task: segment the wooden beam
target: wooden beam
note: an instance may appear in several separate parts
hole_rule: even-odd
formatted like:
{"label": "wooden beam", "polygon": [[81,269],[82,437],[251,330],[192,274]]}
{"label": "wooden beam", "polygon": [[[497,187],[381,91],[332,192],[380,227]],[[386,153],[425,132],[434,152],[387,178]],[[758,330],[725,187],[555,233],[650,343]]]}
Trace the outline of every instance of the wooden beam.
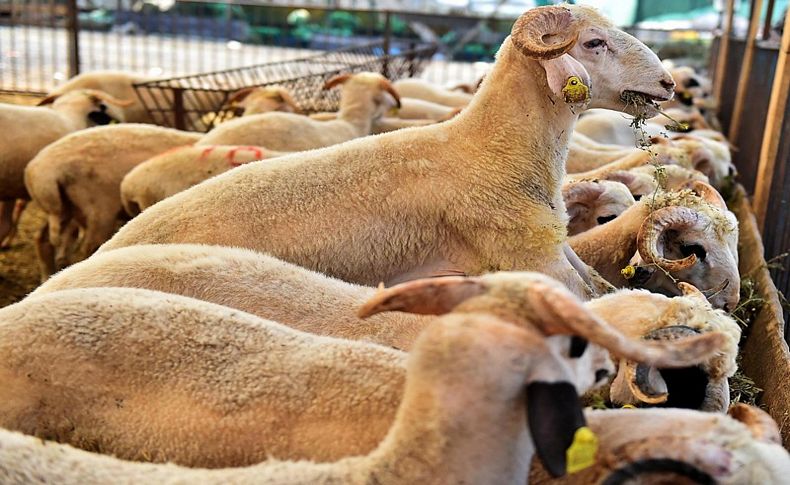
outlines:
{"label": "wooden beam", "polygon": [[[787,105],[790,88],[790,38],[790,33],[786,27],[783,34],[772,88],[765,129],[761,147],[753,205],[759,228],[762,233],[765,226],[767,210],[778,153],[781,132],[784,124],[788,122],[785,109]],[[785,25],[790,27],[790,10],[786,13]]]}
{"label": "wooden beam", "polygon": [[735,0],[727,0],[726,10],[726,15],[724,29],[721,35],[717,57],[716,67],[714,75],[714,98],[719,106],[721,106],[721,98],[726,70],[729,46],[732,30],[734,18],[734,8]]}
{"label": "wooden beam", "polygon": [[752,7],[752,11],[741,68],[728,136],[731,143],[737,144],[737,140],[740,128],[744,105],[746,98],[748,86],[750,80],[752,63],[757,34],[760,24],[760,16],[762,9],[763,0],[753,0]]}

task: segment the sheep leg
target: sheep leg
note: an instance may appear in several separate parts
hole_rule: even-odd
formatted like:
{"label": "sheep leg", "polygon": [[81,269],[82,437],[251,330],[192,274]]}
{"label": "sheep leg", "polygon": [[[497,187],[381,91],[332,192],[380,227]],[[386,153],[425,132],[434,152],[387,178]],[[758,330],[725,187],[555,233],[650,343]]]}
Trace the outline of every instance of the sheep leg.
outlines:
{"label": "sheep leg", "polygon": [[10,241],[6,241],[7,237],[11,234],[14,226],[13,219],[14,205],[12,200],[3,200],[0,204],[0,241],[2,241],[0,248],[5,249],[9,248]]}
{"label": "sheep leg", "polygon": [[97,214],[93,217],[89,218],[81,242],[73,260],[70,262],[75,263],[83,260],[91,255],[105,242],[110,239],[115,230],[116,219],[114,213],[110,216]]}
{"label": "sheep leg", "polygon": [[22,199],[17,199],[14,206],[11,221],[11,226],[10,231],[0,244],[0,247],[5,248],[9,248],[17,233],[18,225],[22,215],[28,203],[28,200]]}
{"label": "sheep leg", "polygon": [[80,226],[74,221],[72,220],[63,226],[64,228],[58,237],[58,244],[56,245],[55,264],[58,270],[65,268],[71,264],[71,260],[70,256],[77,250],[77,246],[79,239]]}
{"label": "sheep leg", "polygon": [[46,281],[56,271],[55,262],[55,247],[51,244],[49,236],[49,224],[45,223],[41,228],[38,233],[35,240],[35,248],[38,261],[41,280],[42,283]]}

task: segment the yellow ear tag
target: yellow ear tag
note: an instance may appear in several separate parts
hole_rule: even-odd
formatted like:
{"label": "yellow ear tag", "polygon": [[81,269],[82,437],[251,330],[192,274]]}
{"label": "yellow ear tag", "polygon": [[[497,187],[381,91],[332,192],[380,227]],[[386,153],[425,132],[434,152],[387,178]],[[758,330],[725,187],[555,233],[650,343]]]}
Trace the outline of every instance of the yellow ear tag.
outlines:
{"label": "yellow ear tag", "polygon": [[630,404],[626,404],[622,406],[622,409],[636,409],[636,407]]}
{"label": "yellow ear tag", "polygon": [[620,272],[623,277],[627,280],[633,278],[635,275],[635,267],[631,265],[627,265],[627,266],[621,269]]}
{"label": "yellow ear tag", "polygon": [[117,124],[120,122],[117,120],[113,119],[108,123],[112,125],[113,124]]}
{"label": "yellow ear tag", "polygon": [[595,458],[598,448],[598,439],[594,432],[589,428],[585,426],[578,429],[575,433],[573,442],[570,447],[566,450],[567,472],[570,474],[578,472],[595,464]]}
{"label": "yellow ear tag", "polygon": [[566,103],[587,103],[590,99],[589,87],[583,83],[582,79],[577,76],[570,76],[567,80],[565,85],[562,90]]}
{"label": "yellow ear tag", "polygon": [[397,107],[392,107],[391,109],[390,107],[389,114],[391,116],[397,116],[399,112],[399,108]]}

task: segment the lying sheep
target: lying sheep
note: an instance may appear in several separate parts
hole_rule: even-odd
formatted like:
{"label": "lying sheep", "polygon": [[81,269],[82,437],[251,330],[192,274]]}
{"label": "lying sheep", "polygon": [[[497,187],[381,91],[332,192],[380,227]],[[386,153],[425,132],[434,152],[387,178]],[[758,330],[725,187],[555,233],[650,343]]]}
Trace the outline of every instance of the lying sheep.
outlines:
{"label": "lying sheep", "polygon": [[[584,417],[592,431],[597,435],[600,446],[595,464],[562,478],[550,478],[545,470],[533,460],[528,481],[532,485],[569,483],[615,483],[626,478],[649,479],[656,473],[673,483],[686,482],[690,474],[723,485],[781,485],[790,472],[790,459],[786,450],[782,448],[776,423],[764,411],[740,403],[725,417],[677,409],[655,410],[585,410]],[[340,467],[354,468],[364,478],[369,478],[369,471],[376,470],[376,466],[360,466],[370,462],[371,457],[346,459],[332,464],[266,462],[243,469],[207,470],[183,468],[175,465],[160,465],[126,462],[108,456],[91,453],[13,432],[0,430],[0,479],[9,485],[49,484],[78,485],[93,483],[135,484],[144,482],[169,483],[174,482],[238,484],[311,482],[320,484],[328,475],[323,469],[337,473]],[[483,466],[488,473],[493,467],[492,463],[464,460],[453,471],[455,475],[464,476],[465,483],[511,483],[524,484],[524,477],[510,477],[502,470],[496,477],[482,476],[480,472],[466,470],[466,466]],[[424,481],[428,477],[424,475],[402,474],[391,482]],[[389,475],[375,473],[378,483],[389,483]],[[354,477],[342,477],[342,483],[355,483]],[[474,458],[491,460],[487,453]],[[388,465],[399,469],[398,462],[389,461]],[[412,462],[407,468],[411,471],[419,470]],[[442,479],[445,468],[438,468]],[[484,369],[492,365],[488,362],[483,362]],[[431,480],[440,479],[433,473]],[[378,450],[385,450],[382,442]]]}
{"label": "lying sheep", "polygon": [[[250,465],[271,457],[325,461],[369,452],[383,439],[391,426],[403,391],[405,354],[381,346],[305,334],[243,312],[189,298],[139,289],[96,288],[67,290],[34,297],[0,310],[0,348],[5,358],[0,363],[0,426],[131,459],[210,467]],[[535,312],[529,323],[508,322],[497,340],[509,350],[492,348],[496,361],[527,364],[530,360],[513,360],[512,351],[522,352],[522,341],[538,358],[531,373],[504,380],[501,368],[483,373],[479,364],[492,358],[475,346],[491,341],[479,330],[457,342],[442,324],[428,327],[417,341],[411,362],[420,361],[421,343],[438,338],[454,371],[447,374],[436,360],[430,363],[431,374],[451,375],[468,368],[475,375],[459,380],[467,386],[483,377],[524,387],[533,380],[543,380],[544,386],[527,387],[535,405],[528,412],[532,425],[548,405],[547,423],[559,418],[570,424],[578,415],[576,396],[607,375],[589,364],[593,349],[599,344],[616,356],[660,366],[684,366],[707,359],[724,343],[722,334],[711,333],[668,344],[631,340],[590,314],[559,283],[535,274],[526,295],[521,287],[517,293]],[[444,314],[468,292],[481,290],[479,283],[443,285],[439,279],[440,292],[405,285],[406,293],[385,293],[364,308],[369,313],[396,306],[404,310]],[[448,316],[452,320],[489,319],[493,316],[474,313]],[[540,428],[534,437],[540,457],[546,460]],[[564,446],[548,456],[561,459],[568,442],[563,435]],[[511,393],[521,401],[519,416],[524,419],[523,393]]]}
{"label": "lying sheep", "polygon": [[24,171],[26,166],[35,156],[44,147],[69,133],[92,126],[124,121],[123,108],[132,102],[128,100],[120,100],[100,91],[82,89],[54,98],[51,107],[35,107],[0,104],[0,125],[6,145],[0,152],[0,247],[9,247],[16,232],[16,227],[24,205],[29,198],[24,183]]}
{"label": "lying sheep", "polygon": [[[58,250],[58,261],[41,261],[43,279],[50,275],[56,267],[86,258],[113,234],[119,216],[123,213],[119,187],[122,179],[134,166],[169,149],[194,143],[201,135],[171,129],[141,124],[125,124],[87,129],[73,133],[47,146],[25,168],[25,185],[31,197],[47,213],[48,231],[42,232],[37,243],[41,255],[51,253],[45,246],[53,245]],[[70,221],[75,221],[84,231],[75,254],[68,256],[67,234],[70,230]]]}
{"label": "lying sheep", "polygon": [[432,102],[414,98],[403,97],[401,100],[401,105],[397,112],[397,116],[402,119],[408,119],[412,120],[421,119],[425,119],[437,121],[443,121],[450,118],[459,112],[459,108],[455,108]]}
{"label": "lying sheep", "polygon": [[336,86],[342,86],[340,108],[337,120],[320,122],[301,115],[290,113],[267,113],[242,117],[222,124],[205,135],[200,141],[199,145],[241,145],[260,146],[277,151],[301,151],[324,147],[340,143],[370,134],[373,120],[382,116],[392,105],[387,96],[393,97],[397,105],[400,97],[388,80],[379,74],[364,72],[363,73],[338,75],[328,81],[323,88],[330,89]]}
{"label": "lying sheep", "polygon": [[583,260],[616,286],[636,285],[656,291],[678,294],[676,281],[688,282],[706,293],[714,307],[732,311],[738,303],[740,283],[737,248],[738,222],[714,188],[700,182],[692,182],[692,190],[656,193],[643,198],[620,215],[617,219],[570,238],[570,244]]}
{"label": "lying sheep", "polygon": [[454,108],[462,108],[468,105],[471,101],[473,96],[470,94],[446,89],[440,86],[421,79],[411,78],[397,80],[394,84],[395,88],[403,97],[417,99]]}
{"label": "lying sheep", "polygon": [[[160,245],[156,246],[133,246],[99,254],[56,275],[32,293],[33,297],[70,288],[113,287],[142,288],[187,296],[234,308],[305,331],[321,335],[367,341],[404,350],[410,349],[417,335],[432,320],[428,317],[399,313],[377,314],[361,320],[353,311],[375,296],[375,289],[346,283],[264,255],[241,249],[192,245]],[[634,338],[641,338],[655,330],[684,325],[698,332],[721,331],[729,337],[720,354],[697,367],[682,370],[690,374],[701,368],[709,382],[686,388],[679,387],[676,374],[668,373],[668,390],[673,402],[685,402],[696,409],[705,404],[710,408],[728,399],[726,377],[734,373],[739,329],[732,320],[695,298],[696,294],[670,299],[660,295],[634,290],[623,290],[601,299],[592,300],[584,305],[596,315]],[[473,298],[453,311],[470,312],[504,308],[510,305],[503,296],[520,302],[537,276],[527,273],[498,273],[467,280],[480,282],[490,289],[484,298]],[[634,376],[626,376],[624,366],[609,396],[615,403],[624,404],[646,401],[653,404],[668,399],[667,392],[659,393],[645,385],[641,391]],[[525,324],[530,320],[529,305],[520,304],[508,320]],[[705,403],[693,400],[700,392],[711,397]],[[654,387],[662,385],[659,376]],[[606,367],[596,363],[596,368]]]}
{"label": "lying sheep", "polygon": [[230,95],[225,105],[231,108],[240,108],[243,110],[242,115],[247,116],[275,111],[297,113],[301,111],[297,103],[286,88],[278,86],[267,86],[263,87],[250,87],[241,89]]}
{"label": "lying sheep", "polygon": [[201,182],[243,164],[260,160],[265,160],[285,154],[260,147],[246,146],[203,146],[185,146],[173,149],[157,155],[139,164],[125,175],[120,185],[121,200],[126,213],[133,217],[152,205],[162,200]]}
{"label": "lying sheep", "polygon": [[709,129],[710,127],[698,111],[692,112],[687,112],[683,110],[671,109],[665,111],[672,119],[659,115],[648,119],[638,130],[633,127],[633,118],[624,116],[620,113],[608,109],[591,111],[581,118],[574,128],[576,132],[580,133],[600,143],[620,145],[631,147],[638,146],[643,137],[654,137],[663,136],[672,131],[668,126],[676,121],[687,126],[684,132]]}
{"label": "lying sheep", "polygon": [[[254,164],[238,168],[161,202],[126,225],[102,250],[144,243],[189,242],[248,247],[351,282],[374,285],[382,281],[390,283],[436,274],[477,274],[499,270],[535,270],[557,277],[577,295],[591,297],[593,277],[566,244],[566,216],[561,190],[568,139],[579,110],[586,106],[587,97],[568,97],[563,90],[569,76],[595,86],[589,102],[597,106],[623,106],[620,96],[625,91],[647,92],[659,100],[670,97],[674,86],[654,53],[589,7],[565,5],[530,10],[520,17],[472,103],[453,119],[439,124],[360,139],[329,148],[285,156],[264,164]],[[603,56],[608,41],[625,47]],[[207,213],[215,223],[204,224]]]}
{"label": "lying sheep", "polygon": [[604,224],[614,219],[629,207],[634,204],[635,200],[628,187],[621,183],[605,180],[585,180],[581,181],[566,182],[562,187],[563,199],[565,203],[569,219],[568,228],[568,235],[572,236],[585,231],[598,225]]}
{"label": "lying sheep", "polygon": [[790,457],[782,445],[777,425],[769,415],[758,408],[737,403],[730,411],[728,415],[717,415],[677,409],[585,411],[585,415],[590,427],[598,437],[600,445],[594,465],[563,478],[550,478],[540,467],[533,465],[528,482],[534,485],[594,483],[714,483],[722,485],[779,485],[785,483],[790,472]]}

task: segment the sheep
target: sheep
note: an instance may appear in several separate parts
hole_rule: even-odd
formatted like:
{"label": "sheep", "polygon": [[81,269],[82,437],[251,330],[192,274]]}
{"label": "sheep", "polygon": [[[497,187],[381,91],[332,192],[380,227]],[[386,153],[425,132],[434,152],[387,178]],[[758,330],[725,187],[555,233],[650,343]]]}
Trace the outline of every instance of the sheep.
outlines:
{"label": "sheep", "polygon": [[[406,354],[377,345],[306,334],[240,311],[189,298],[146,290],[119,288],[69,289],[31,298],[0,310],[0,347],[5,358],[0,363],[0,426],[133,460],[170,461],[188,466],[214,467],[250,465],[271,457],[325,461],[368,452],[383,440],[395,417],[403,390]],[[517,292],[535,311],[529,322],[507,320],[506,328],[544,338],[525,342],[538,359],[530,375],[517,378],[521,389],[531,380],[569,383],[548,393],[536,389],[534,393],[550,399],[529,411],[531,424],[535,410],[561,403],[559,411],[568,417],[566,406],[577,406],[575,396],[603,377],[589,362],[598,344],[616,356],[660,366],[684,366],[706,359],[724,343],[721,334],[711,333],[668,344],[629,339],[583,309],[580,302],[558,283],[542,275],[533,275],[526,295],[521,287]],[[479,282],[461,283],[447,279],[405,285],[401,292],[379,294],[360,311],[371,312],[393,309],[444,314],[459,300],[484,288]],[[465,345],[436,330],[448,319],[494,318],[473,310],[468,313],[445,316],[423,331],[412,353],[419,362],[421,342],[438,337],[453,367],[464,361],[480,372],[476,359],[489,360],[488,352],[456,355]],[[502,335],[508,349],[521,349],[518,336]],[[469,343],[487,341],[482,332],[475,332]],[[489,374],[502,383],[501,370]],[[433,361],[433,373],[444,367]],[[542,459],[540,437],[534,435]]]}
{"label": "sheep", "polygon": [[466,93],[449,90],[442,87],[421,79],[410,78],[398,80],[394,84],[395,88],[403,97],[419,99],[425,101],[454,108],[465,108],[471,101],[474,95]]}
{"label": "sheep", "polygon": [[530,471],[529,484],[625,483],[715,483],[723,485],[779,485],[785,483],[790,472],[790,457],[782,445],[777,425],[769,415],[758,408],[738,403],[729,411],[729,415],[715,415],[679,409],[613,410],[587,410],[585,416],[600,445],[594,465],[563,478],[551,478],[534,462]]}
{"label": "sheep", "polygon": [[199,141],[198,145],[241,145],[260,146],[277,151],[301,151],[324,147],[340,143],[370,134],[373,120],[383,115],[391,105],[386,95],[392,96],[396,104],[400,103],[398,94],[386,78],[376,73],[362,72],[364,73],[338,75],[327,81],[324,88],[329,89],[342,84],[340,108],[337,120],[320,122],[301,115],[290,113],[273,112],[243,117],[226,122],[209,132]]}
{"label": "sheep", "polygon": [[[567,95],[566,81],[593,83],[592,105],[626,108],[620,98],[624,91],[645,91],[657,99],[670,98],[674,85],[653,52],[589,7],[566,5],[532,9],[520,17],[471,105],[448,122],[355,140],[333,147],[278,158],[268,163],[243,166],[160,202],[124,226],[100,251],[147,243],[187,242],[246,247],[355,283],[374,285],[383,280],[389,284],[434,274],[477,274],[500,270],[528,270],[544,272],[559,279],[576,294],[587,299],[593,295],[594,278],[566,244],[566,213],[560,192],[569,133],[587,98]],[[595,54],[607,50],[606,41],[622,47],[605,56]],[[216,223],[202,223],[208,213]]]}
{"label": "sheep", "polygon": [[117,99],[100,91],[81,89],[56,98],[50,107],[35,107],[0,104],[0,125],[6,145],[0,152],[0,234],[0,247],[8,248],[15,235],[17,224],[25,204],[29,197],[24,185],[24,170],[29,161],[44,147],[71,132],[92,126],[125,120],[121,109],[132,101]]}
{"label": "sheep", "polygon": [[[597,483],[611,477],[610,484],[625,477],[649,477],[659,472],[666,481],[668,474],[675,474],[677,480],[684,481],[690,476],[710,478],[723,485],[781,485],[790,471],[790,459],[786,450],[782,448],[776,423],[762,410],[739,403],[725,416],[675,409],[584,411],[585,421],[596,436],[600,447],[594,464],[561,478],[550,478],[545,469],[533,460],[528,480],[532,485],[570,483]],[[295,463],[271,461],[241,469],[205,470],[184,468],[169,464],[162,465],[126,462],[113,457],[86,452],[72,447],[0,429],[0,480],[11,485],[46,484],[81,485],[85,483],[204,483],[241,484],[310,482],[319,484],[326,475],[317,472],[322,469],[337,470],[341,464],[352,467],[366,462],[357,457],[330,464]],[[479,474],[464,471],[464,465],[491,467],[492,458],[477,456],[454,471],[468,483],[476,483]],[[394,483],[426,481],[426,476],[402,475]],[[389,477],[378,473],[374,476],[379,483],[389,483]],[[505,474],[490,478],[497,483],[507,483]],[[342,483],[354,483],[353,478],[343,477]],[[523,477],[513,478],[513,483],[523,483]],[[376,467],[358,467],[367,472]],[[402,411],[398,418],[406,419]],[[492,364],[484,362],[485,369]],[[363,472],[362,477],[371,478]]]}
{"label": "sheep", "polygon": [[620,182],[627,186],[636,201],[645,196],[655,193],[659,186],[659,180],[664,190],[676,190],[684,188],[690,183],[696,181],[709,183],[709,178],[700,172],[675,165],[656,166],[651,164],[624,170],[614,171],[606,174],[604,179]]}
{"label": "sheep", "polygon": [[[638,131],[633,127],[633,119],[615,111],[609,110],[594,110],[581,117],[575,128],[576,131],[600,143],[607,144],[613,144],[634,147],[643,137],[642,132],[648,137],[657,137],[671,131],[667,126],[672,121],[663,115],[648,119]],[[689,112],[672,108],[665,111],[672,119],[688,125],[688,130],[682,130],[693,132],[698,129],[705,130],[711,128],[698,111]]]}
{"label": "sheep", "polygon": [[[113,234],[118,216],[123,213],[119,187],[124,175],[135,166],[145,160],[172,148],[194,143],[201,135],[143,124],[124,124],[92,128],[73,133],[47,146],[25,168],[25,185],[31,197],[47,214],[48,230],[44,230],[36,242],[40,255],[52,252],[45,247],[52,244],[58,251],[58,261],[41,261],[42,278],[46,278],[59,266],[86,258]],[[65,242],[71,221],[75,221],[84,231],[75,254],[66,254],[69,245]]]}
{"label": "sheep", "polygon": [[626,186],[622,183],[605,180],[567,181],[562,187],[563,199],[567,209],[569,219],[568,228],[568,235],[572,236],[614,219],[629,207],[635,203],[634,197]]}
{"label": "sheep", "polygon": [[709,298],[714,307],[732,311],[738,303],[740,283],[737,248],[738,222],[714,188],[696,180],[691,186],[693,190],[686,189],[672,192],[658,191],[648,197],[644,197],[620,215],[617,219],[570,238],[570,245],[581,258],[615,286],[638,285],[656,291],[678,294],[677,280],[687,282],[709,294]]}
{"label": "sheep", "polygon": [[243,111],[242,116],[247,116],[276,111],[296,113],[301,111],[298,104],[294,99],[286,88],[278,86],[266,86],[262,87],[250,87],[241,89],[231,94],[226,102],[226,106],[233,108],[241,108]]}
{"label": "sheep", "polygon": [[[134,83],[147,82],[149,78],[121,71],[99,70],[79,74],[51,91],[42,103],[48,103],[60,96],[71,91],[85,89],[91,89],[104,92],[116,98],[134,101],[123,108],[123,118],[126,122],[135,123],[154,123],[141,99],[134,87]],[[154,100],[148,92],[141,95],[151,106]],[[159,105],[163,105],[160,100]]]}
{"label": "sheep", "polygon": [[190,145],[173,149],[157,155],[139,164],[125,175],[120,185],[121,200],[126,213],[133,217],[152,205],[162,200],[214,176],[246,163],[273,158],[285,154],[253,146],[194,146]]}
{"label": "sheep", "polygon": [[[396,313],[374,315],[362,320],[353,311],[375,296],[374,289],[346,283],[249,250],[193,245],[130,246],[99,254],[56,275],[32,293],[33,297],[70,288],[115,287],[141,288],[183,295],[234,308],[308,332],[328,336],[367,341],[403,350],[409,350],[418,334],[430,321],[428,317]],[[602,299],[593,300],[585,304],[595,315],[635,338],[641,338],[654,330],[683,325],[702,332],[718,330],[728,336],[727,345],[722,348],[721,354],[699,366],[684,371],[694,373],[698,368],[706,373],[707,383],[685,388],[679,387],[676,374],[668,373],[671,402],[686,402],[699,407],[693,393],[707,392],[710,396],[704,404],[711,407],[728,399],[725,377],[734,372],[738,327],[732,320],[695,298],[694,293],[672,299],[638,290],[622,290]],[[502,273],[486,275],[468,281],[479,281],[503,295],[519,295],[518,288],[526,295],[536,276],[530,274]],[[666,391],[653,398],[647,398],[648,387],[641,391],[634,376],[625,376],[625,366],[609,396],[614,402],[624,404],[645,400],[655,403],[668,398]],[[506,307],[509,302],[494,300],[494,290],[484,299],[473,299],[453,310],[467,312]],[[527,322],[531,315],[519,309],[509,320]],[[641,309],[633,315],[620,309],[631,311],[637,306]]]}
{"label": "sheep", "polygon": [[450,118],[459,112],[461,108],[455,108],[432,102],[414,98],[401,97],[401,107],[398,109],[397,116],[403,119],[427,119],[437,121],[442,121]]}

